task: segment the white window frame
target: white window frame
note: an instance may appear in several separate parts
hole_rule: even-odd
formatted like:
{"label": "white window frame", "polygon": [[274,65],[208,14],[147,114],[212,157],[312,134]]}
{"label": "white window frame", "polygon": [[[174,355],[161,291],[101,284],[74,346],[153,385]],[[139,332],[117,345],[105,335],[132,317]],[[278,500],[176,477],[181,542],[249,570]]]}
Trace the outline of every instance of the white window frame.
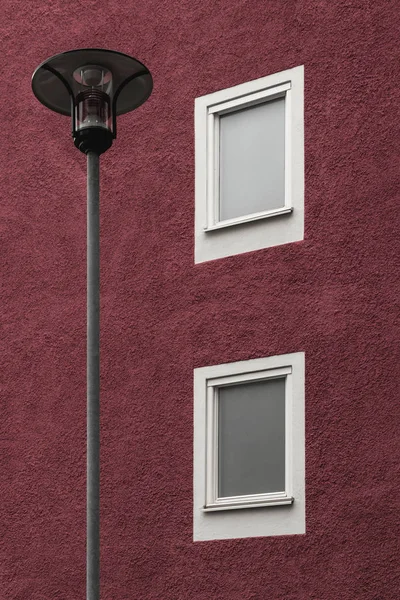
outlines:
{"label": "white window frame", "polygon": [[[287,93],[291,90],[291,82],[289,81],[281,85],[269,87],[259,92],[252,93],[229,101],[208,106],[207,124],[208,128],[207,143],[208,164],[207,181],[208,186],[207,193],[207,226],[203,229],[207,232],[217,229],[284,214],[291,213],[293,209],[291,199],[290,186],[291,182],[290,169],[290,153],[287,149],[291,141],[291,114],[290,103],[291,95]],[[220,116],[232,113],[239,109],[248,108],[278,98],[285,98],[285,201],[284,206],[276,209],[254,213],[226,220],[219,220],[219,144]]]}
{"label": "white window frame", "polygon": [[[269,369],[252,373],[234,375],[207,379],[206,422],[206,497],[204,511],[224,510],[246,508],[261,506],[290,504],[293,502],[291,469],[292,465],[292,438],[291,434],[292,410],[292,367],[288,366],[274,369]],[[285,378],[285,491],[273,493],[265,493],[227,497],[218,497],[218,393],[221,388],[235,384],[271,380],[278,378]]]}
{"label": "white window frame", "polygon": [[[203,367],[194,370],[194,541],[305,533],[305,468],[304,411],[304,352]],[[218,498],[218,470],[218,390],[224,386],[285,377],[285,488],[282,492]]]}
{"label": "white window frame", "polygon": [[[196,263],[303,239],[304,233],[304,127],[303,123],[304,73],[303,65],[291,69],[195,99],[195,259]],[[281,97],[285,97],[285,206],[276,209],[254,213],[231,219],[219,221],[219,117],[234,111],[260,104]]]}

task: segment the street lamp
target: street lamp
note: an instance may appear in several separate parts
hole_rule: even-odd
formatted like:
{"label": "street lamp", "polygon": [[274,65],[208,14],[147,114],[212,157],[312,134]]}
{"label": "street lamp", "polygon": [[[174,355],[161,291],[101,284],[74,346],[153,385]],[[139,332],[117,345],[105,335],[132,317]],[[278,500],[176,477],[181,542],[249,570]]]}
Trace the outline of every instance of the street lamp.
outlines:
{"label": "street lamp", "polygon": [[40,102],[55,112],[72,117],[72,135],[76,147],[87,155],[87,581],[87,600],[100,600],[100,538],[99,534],[100,466],[100,413],[99,392],[100,386],[99,335],[100,325],[99,281],[99,156],[109,148],[116,137],[116,116],[133,110],[145,102],[151,94],[153,83],[149,70],[136,59],[118,52],[102,49],[78,49],[58,54],[41,63],[34,72],[32,79],[32,91]]}

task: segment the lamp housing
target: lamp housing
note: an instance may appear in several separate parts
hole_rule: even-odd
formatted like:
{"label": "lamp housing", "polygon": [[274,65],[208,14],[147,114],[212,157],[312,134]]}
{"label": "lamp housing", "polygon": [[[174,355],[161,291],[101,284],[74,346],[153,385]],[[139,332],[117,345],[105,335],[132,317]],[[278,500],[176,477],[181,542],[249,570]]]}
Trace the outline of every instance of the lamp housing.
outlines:
{"label": "lamp housing", "polygon": [[40,64],[34,72],[32,79],[33,92],[40,102],[55,112],[72,117],[72,134],[76,147],[85,153],[92,151],[101,154],[109,148],[116,137],[116,116],[133,110],[145,102],[152,92],[153,82],[149,70],[138,60],[120,52],[102,49],[79,49],[57,54]]}

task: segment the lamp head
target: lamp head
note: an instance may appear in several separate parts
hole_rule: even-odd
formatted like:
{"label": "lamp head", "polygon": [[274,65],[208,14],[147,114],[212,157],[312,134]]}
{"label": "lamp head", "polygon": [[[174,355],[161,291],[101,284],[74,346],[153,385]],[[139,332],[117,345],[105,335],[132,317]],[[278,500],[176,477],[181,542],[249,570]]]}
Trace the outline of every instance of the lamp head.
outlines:
{"label": "lamp head", "polygon": [[92,151],[100,154],[109,148],[116,136],[116,116],[133,110],[145,102],[151,94],[153,84],[151,74],[143,64],[128,55],[113,51],[101,49],[81,49],[62,53],[50,58],[37,67],[32,78],[32,90],[40,102],[55,112],[72,117],[72,133],[75,145],[84,153]]}

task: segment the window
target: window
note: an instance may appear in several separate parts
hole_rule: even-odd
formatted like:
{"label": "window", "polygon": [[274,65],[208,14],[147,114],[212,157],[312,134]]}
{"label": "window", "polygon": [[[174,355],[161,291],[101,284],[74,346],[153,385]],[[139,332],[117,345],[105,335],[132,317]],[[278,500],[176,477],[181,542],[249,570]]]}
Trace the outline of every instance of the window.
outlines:
{"label": "window", "polygon": [[305,533],[304,465],[304,353],[292,354],[199,368],[195,369],[194,410],[194,540],[200,540]]}
{"label": "window", "polygon": [[201,262],[230,255],[303,239],[304,222],[303,93],[303,66],[292,69],[196,99],[195,108],[196,174],[195,257],[195,262]]}
{"label": "window", "polygon": [[286,416],[290,421],[290,406],[286,406],[286,379],[291,373],[291,367],[261,371],[251,375],[255,378],[250,380],[247,374],[207,380],[207,451],[206,462],[209,466],[206,482],[206,497],[205,510],[231,509],[270,504],[283,504],[292,503],[290,488],[290,443],[286,448],[285,429]]}

